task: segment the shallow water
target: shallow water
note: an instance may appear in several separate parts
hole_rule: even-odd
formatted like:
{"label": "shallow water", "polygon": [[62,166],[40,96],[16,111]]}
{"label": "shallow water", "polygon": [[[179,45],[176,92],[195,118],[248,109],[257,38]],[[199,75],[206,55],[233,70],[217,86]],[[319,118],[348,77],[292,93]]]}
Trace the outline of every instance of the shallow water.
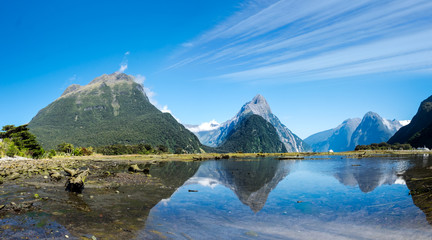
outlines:
{"label": "shallow water", "polygon": [[[151,178],[156,179],[152,184],[138,183],[114,189],[86,188],[81,197],[63,191],[62,187],[41,189],[40,195],[48,196],[50,201],[42,202],[40,209],[23,214],[3,216],[0,220],[0,232],[5,238],[16,239],[27,236],[37,236],[41,238],[57,239],[68,235],[69,239],[94,236],[100,239],[304,239],[432,239],[432,227],[426,219],[425,213],[415,204],[406,183],[406,173],[416,174],[417,170],[432,176],[432,170],[424,170],[432,165],[432,161],[427,157],[396,158],[390,157],[358,159],[335,156],[322,158],[312,157],[301,160],[289,160],[283,161],[270,158],[259,158],[247,160],[223,160],[187,163],[175,162],[152,166],[150,170]],[[3,189],[2,201],[10,201],[23,196],[17,192],[28,193],[30,186],[9,186]],[[127,171],[124,167],[118,168],[118,172]],[[9,192],[14,187],[18,189]]]}

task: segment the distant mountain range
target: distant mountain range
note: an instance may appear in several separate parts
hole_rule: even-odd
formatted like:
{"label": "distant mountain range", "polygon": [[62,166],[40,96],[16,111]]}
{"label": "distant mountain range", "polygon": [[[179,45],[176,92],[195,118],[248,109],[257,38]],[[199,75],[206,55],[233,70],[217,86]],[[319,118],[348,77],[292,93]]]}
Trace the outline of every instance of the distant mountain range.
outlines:
{"label": "distant mountain range", "polygon": [[331,150],[338,152],[354,150],[357,145],[367,145],[373,143],[379,143],[388,141],[392,135],[404,125],[401,124],[407,124],[407,121],[388,120],[381,117],[376,113],[372,112],[369,112],[364,115],[363,119],[355,118],[345,120],[342,124],[335,128],[314,134],[303,140],[310,145],[315,152],[325,152]]}
{"label": "distant mountain range", "polygon": [[388,143],[408,143],[415,147],[425,147],[432,148],[432,96],[431,96],[425,100],[421,103],[419,108],[416,114],[413,118],[409,124],[398,130],[394,136],[389,139]]}
{"label": "distant mountain range", "polygon": [[202,146],[196,136],[179,123],[168,113],[163,113],[150,103],[141,84],[136,83],[134,77],[123,73],[114,73],[109,75],[105,74],[96,78],[87,85],[83,86],[77,85],[72,85],[65,90],[62,96],[40,111],[31,121],[28,126],[31,132],[35,134],[39,142],[47,149],[54,149],[58,144],[65,142],[84,147],[90,146],[94,147],[115,144],[133,144],[146,143],[154,146],[163,145],[174,151],[179,148],[189,152],[200,152]]}
{"label": "distant mountain range", "polygon": [[[280,121],[272,112],[266,100],[263,96],[258,94],[251,101],[244,104],[235,117],[219,125],[216,123],[207,127],[207,129],[202,129],[198,126],[190,125],[184,125],[190,130],[199,138],[202,144],[213,147],[219,147],[232,135],[231,131],[238,130],[238,125],[250,115],[257,115],[261,117],[275,128],[280,141],[284,145],[285,149],[280,149],[290,152],[302,152],[309,151],[310,147],[306,143],[293,133],[284,125]],[[255,126],[257,126],[259,120],[255,117],[254,122]],[[255,135],[255,138],[250,140],[257,142],[258,135]],[[265,126],[262,130],[265,128],[269,130],[271,129]],[[268,137],[272,135],[271,133],[267,133]],[[246,152],[251,152],[251,150]]]}
{"label": "distant mountain range", "polygon": [[422,102],[417,113],[411,121],[402,121],[382,119],[377,113],[369,112],[361,119],[357,118],[347,119],[335,128],[314,134],[303,140],[290,131],[271,111],[270,107],[265,98],[258,94],[249,102],[243,105],[238,113],[231,119],[221,124],[214,121],[200,125],[183,125],[178,122],[168,113],[163,113],[150,103],[144,91],[142,84],[136,83],[134,77],[123,73],[108,74],[96,78],[88,84],[84,86],[74,84],[68,87],[60,97],[39,112],[31,121],[28,126],[31,132],[36,135],[39,142],[47,149],[54,149],[58,144],[66,142],[83,147],[91,146],[95,147],[116,144],[123,144],[127,145],[145,143],[153,146],[164,145],[172,152],[182,150],[190,153],[206,151],[227,152],[305,152],[313,150],[318,152],[355,150],[356,145],[365,145],[382,142],[397,143],[409,143],[414,147],[432,146],[432,96]]}

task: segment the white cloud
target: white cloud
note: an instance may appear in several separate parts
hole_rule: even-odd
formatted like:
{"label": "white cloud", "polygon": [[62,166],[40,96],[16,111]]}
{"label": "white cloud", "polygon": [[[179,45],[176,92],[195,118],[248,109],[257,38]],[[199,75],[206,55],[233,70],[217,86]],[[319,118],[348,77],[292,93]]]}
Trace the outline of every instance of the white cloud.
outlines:
{"label": "white cloud", "polygon": [[174,69],[198,64],[202,67],[206,66],[221,69],[222,74],[215,77],[244,81],[264,81],[270,79],[279,79],[283,81],[306,81],[369,74],[401,71],[420,72],[430,72],[432,68],[431,60],[432,56],[432,14],[432,2],[427,0],[413,0],[409,1],[399,0],[382,1],[368,0],[355,1],[337,0],[285,0],[273,1],[251,1],[240,11],[193,41],[187,42],[187,47],[181,58],[166,69]]}
{"label": "white cloud", "polygon": [[200,124],[200,125],[193,127],[188,127],[188,130],[192,131],[190,132],[194,132],[209,131],[214,130],[220,127],[220,125],[216,120],[212,120],[209,122],[205,122]]}
{"label": "white cloud", "polygon": [[145,80],[146,82],[146,78],[144,75],[138,74],[134,77],[134,81],[139,84],[143,85],[144,92],[152,105],[153,105],[157,108],[162,112],[171,114],[179,123],[181,121],[173,115],[171,111],[168,107],[169,106],[165,105],[161,107],[155,97],[158,94],[151,89],[152,88],[146,87],[144,85]]}
{"label": "white cloud", "polygon": [[146,80],[146,77],[140,74],[137,74],[134,79],[135,82],[139,84],[143,85],[145,80]]}
{"label": "white cloud", "polygon": [[130,53],[128,50],[127,52],[124,53],[126,54],[124,54],[122,62],[121,62],[119,70],[118,69],[117,73],[123,73],[128,67],[128,61],[127,56],[131,54]]}
{"label": "white cloud", "polygon": [[165,105],[161,108],[159,108],[161,112],[166,113],[168,113],[172,115],[177,122],[181,123],[180,119],[179,119],[173,115],[171,110],[169,109],[167,105]]}

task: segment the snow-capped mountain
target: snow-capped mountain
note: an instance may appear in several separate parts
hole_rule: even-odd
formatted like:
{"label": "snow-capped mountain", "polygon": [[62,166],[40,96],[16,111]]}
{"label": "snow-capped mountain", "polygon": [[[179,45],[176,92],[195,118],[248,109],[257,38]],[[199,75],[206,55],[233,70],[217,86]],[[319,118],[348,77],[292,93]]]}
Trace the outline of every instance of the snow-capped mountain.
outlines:
{"label": "snow-capped mountain", "polygon": [[309,146],[293,133],[284,125],[280,121],[272,112],[266,100],[263,96],[258,94],[249,102],[243,105],[239,112],[231,119],[223,123],[211,130],[196,131],[198,128],[189,125],[185,125],[188,129],[197,135],[202,144],[214,147],[219,146],[226,138],[231,131],[248,115],[255,114],[260,116],[273,125],[277,132],[280,140],[284,145],[288,152],[300,152],[309,150]]}
{"label": "snow-capped mountain", "polygon": [[345,120],[342,124],[341,123],[338,127],[328,130],[314,134],[303,140],[311,146],[314,152],[326,152],[332,150],[336,152],[347,151],[349,150],[351,139],[353,133],[361,122],[361,118],[354,118]]}
{"label": "snow-capped mountain", "polygon": [[318,152],[326,152],[330,150],[337,152],[354,150],[357,145],[365,145],[373,143],[378,143],[387,141],[389,138],[403,126],[410,122],[406,120],[402,121],[384,119],[374,112],[367,112],[363,118],[364,119],[356,118],[348,119],[335,128],[314,134],[305,139],[304,141],[311,146],[313,151]]}
{"label": "snow-capped mountain", "polygon": [[354,150],[357,145],[367,145],[372,143],[376,143],[387,142],[402,126],[400,122],[396,120],[390,120],[384,119],[376,113],[372,112],[366,113],[361,122],[354,132],[352,136],[350,146],[350,150]]}

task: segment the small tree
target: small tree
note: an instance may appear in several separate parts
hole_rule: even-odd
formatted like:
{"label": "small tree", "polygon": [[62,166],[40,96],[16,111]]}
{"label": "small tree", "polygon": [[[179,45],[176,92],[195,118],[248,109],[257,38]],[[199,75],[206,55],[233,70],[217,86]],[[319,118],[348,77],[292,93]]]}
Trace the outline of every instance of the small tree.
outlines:
{"label": "small tree", "polygon": [[72,154],[74,150],[74,148],[73,144],[67,143],[62,143],[57,146],[57,151],[60,152],[66,153],[68,154]]}

